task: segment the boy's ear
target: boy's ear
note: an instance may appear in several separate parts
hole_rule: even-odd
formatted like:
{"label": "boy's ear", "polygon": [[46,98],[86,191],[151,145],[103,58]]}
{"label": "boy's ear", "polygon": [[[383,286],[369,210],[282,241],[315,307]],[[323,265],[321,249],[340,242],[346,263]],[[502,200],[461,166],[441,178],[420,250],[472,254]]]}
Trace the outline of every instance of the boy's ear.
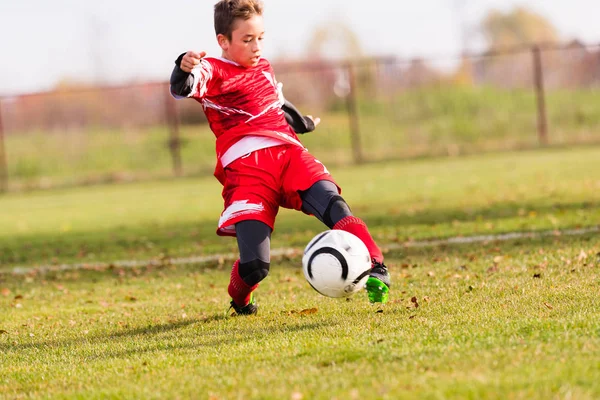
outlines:
{"label": "boy's ear", "polygon": [[222,34],[219,34],[218,33],[217,38],[218,43],[222,50],[228,50],[229,45],[229,41],[226,36]]}

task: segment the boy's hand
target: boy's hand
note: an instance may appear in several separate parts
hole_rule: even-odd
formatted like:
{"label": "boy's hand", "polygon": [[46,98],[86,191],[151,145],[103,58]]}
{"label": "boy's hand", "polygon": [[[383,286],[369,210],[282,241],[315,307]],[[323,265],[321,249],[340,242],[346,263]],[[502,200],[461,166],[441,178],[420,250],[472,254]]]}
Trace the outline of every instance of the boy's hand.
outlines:
{"label": "boy's hand", "polygon": [[185,72],[191,73],[192,69],[199,64],[202,58],[206,56],[206,52],[202,51],[200,52],[188,51],[181,60],[180,69]]}
{"label": "boy's hand", "polygon": [[306,117],[313,121],[315,128],[317,127],[321,120],[319,119],[321,118],[316,117],[312,118],[314,117],[311,115],[307,115]]}

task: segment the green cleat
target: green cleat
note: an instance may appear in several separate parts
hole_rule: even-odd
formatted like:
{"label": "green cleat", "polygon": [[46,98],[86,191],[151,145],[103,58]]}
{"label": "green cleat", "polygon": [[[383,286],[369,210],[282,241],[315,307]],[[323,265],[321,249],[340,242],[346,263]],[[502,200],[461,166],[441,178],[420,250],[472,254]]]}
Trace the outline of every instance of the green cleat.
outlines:
{"label": "green cleat", "polygon": [[[229,309],[227,310],[227,314],[232,316],[237,315],[252,315],[257,314],[258,306],[255,301],[254,294],[252,293],[248,304],[242,307],[237,306],[237,304],[232,300],[231,300]],[[234,312],[230,314],[230,311],[233,309]]]}
{"label": "green cleat", "polygon": [[389,289],[391,285],[390,276],[386,266],[382,263],[373,261],[373,267],[370,272],[369,277],[366,283],[366,289],[368,294],[368,298],[371,303],[380,303],[384,304],[388,301],[389,293]]}

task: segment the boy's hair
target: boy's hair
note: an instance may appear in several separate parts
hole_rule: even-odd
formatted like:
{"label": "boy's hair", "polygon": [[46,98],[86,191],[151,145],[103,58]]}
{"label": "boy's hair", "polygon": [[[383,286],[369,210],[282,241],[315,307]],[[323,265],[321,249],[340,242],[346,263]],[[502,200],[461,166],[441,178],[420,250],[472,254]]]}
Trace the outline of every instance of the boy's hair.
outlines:
{"label": "boy's hair", "polygon": [[228,40],[232,39],[233,26],[236,19],[248,20],[255,15],[262,15],[263,7],[261,0],[220,0],[214,7],[214,25],[216,35],[223,34]]}

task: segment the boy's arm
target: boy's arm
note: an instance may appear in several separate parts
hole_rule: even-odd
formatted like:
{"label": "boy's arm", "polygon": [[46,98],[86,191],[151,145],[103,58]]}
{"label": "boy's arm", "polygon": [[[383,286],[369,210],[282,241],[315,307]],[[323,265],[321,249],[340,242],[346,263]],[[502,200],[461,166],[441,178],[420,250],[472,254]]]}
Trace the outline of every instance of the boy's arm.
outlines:
{"label": "boy's arm", "polygon": [[285,117],[289,125],[293,128],[296,133],[301,134],[314,131],[316,126],[315,121],[309,116],[303,116],[297,108],[293,104],[286,100],[285,101],[281,109],[285,112]]}
{"label": "boy's arm", "polygon": [[186,72],[181,69],[181,62],[186,53],[184,53],[179,56],[175,62],[175,66],[173,70],[171,75],[170,82],[171,90],[172,94],[183,97],[187,97],[192,91],[194,86],[194,77],[190,72]]}
{"label": "boy's arm", "polygon": [[[170,80],[171,92],[175,97],[188,97],[192,95],[196,88],[199,82],[199,77],[193,71],[200,63],[202,59],[206,54],[205,52],[195,52],[189,51],[182,54],[176,59],[175,64],[176,64],[172,72]],[[206,74],[201,74],[204,81],[203,86],[209,78]]]}

